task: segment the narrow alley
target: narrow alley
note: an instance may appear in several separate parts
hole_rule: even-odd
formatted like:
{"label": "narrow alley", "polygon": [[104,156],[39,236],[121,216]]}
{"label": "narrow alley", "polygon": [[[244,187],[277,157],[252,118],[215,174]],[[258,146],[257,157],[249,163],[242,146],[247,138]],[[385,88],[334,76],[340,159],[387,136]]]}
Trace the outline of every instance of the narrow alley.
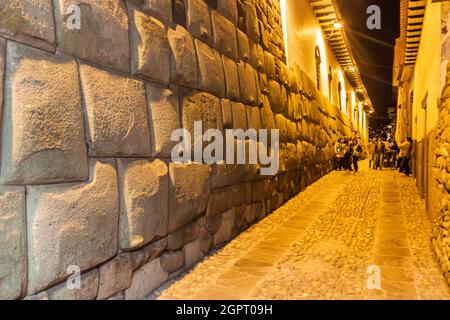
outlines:
{"label": "narrow alley", "polygon": [[[418,195],[414,180],[406,177],[393,170],[376,171],[364,169],[357,174],[346,172],[333,172],[311,186],[259,223],[255,225],[224,247],[211,255],[189,272],[157,291],[160,299],[229,300],[250,299],[450,299],[448,288],[438,267],[430,245],[431,223],[427,217],[424,204]],[[381,270],[381,289],[369,289],[367,284],[369,275],[367,269],[377,265]]]}

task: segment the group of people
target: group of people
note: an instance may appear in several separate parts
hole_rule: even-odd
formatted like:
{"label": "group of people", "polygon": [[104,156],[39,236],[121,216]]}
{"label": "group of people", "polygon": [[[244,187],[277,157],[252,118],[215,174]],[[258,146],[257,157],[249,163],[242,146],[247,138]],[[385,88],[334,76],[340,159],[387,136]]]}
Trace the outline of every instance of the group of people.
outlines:
{"label": "group of people", "polygon": [[413,142],[412,138],[406,138],[399,146],[396,141],[377,138],[373,138],[368,147],[369,157],[369,168],[378,169],[382,170],[385,167],[397,168],[400,172],[410,176],[410,162],[413,146]]}
{"label": "group of people", "polygon": [[364,149],[361,143],[356,139],[346,139],[340,138],[335,145],[336,166],[335,166],[338,171],[344,170],[358,172],[359,168],[358,161],[362,158]]}
{"label": "group of people", "polygon": [[[382,170],[384,167],[397,168],[402,173],[408,176],[410,175],[410,162],[413,149],[413,142],[412,138],[407,138],[399,145],[396,141],[379,138],[373,138],[368,147],[369,161],[369,168]],[[340,171],[344,170],[358,172],[359,168],[358,163],[363,156],[364,151],[363,144],[356,139],[352,139],[340,138],[335,145],[334,149],[336,160],[335,169]]]}

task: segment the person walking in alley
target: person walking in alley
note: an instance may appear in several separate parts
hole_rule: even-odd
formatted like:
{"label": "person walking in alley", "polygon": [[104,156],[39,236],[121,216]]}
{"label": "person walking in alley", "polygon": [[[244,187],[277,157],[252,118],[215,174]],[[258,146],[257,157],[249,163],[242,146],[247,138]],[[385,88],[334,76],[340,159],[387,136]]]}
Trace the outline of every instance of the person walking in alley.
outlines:
{"label": "person walking in alley", "polygon": [[359,161],[362,157],[363,152],[363,148],[361,144],[355,139],[353,142],[353,157],[352,155],[353,161],[353,165],[355,173],[356,173],[359,171],[359,167],[358,163]]}
{"label": "person walking in alley", "polygon": [[375,151],[377,143],[377,139],[375,138],[373,138],[371,142],[370,141],[368,149],[369,157],[369,169],[372,168],[374,168],[375,164]]}
{"label": "person walking in alley", "polygon": [[400,152],[401,162],[399,172],[403,173],[407,176],[411,175],[410,174],[410,161],[412,153],[413,147],[413,141],[411,137],[408,137],[400,146]]}
{"label": "person walking in alley", "polygon": [[353,146],[351,141],[347,139],[345,139],[344,144],[344,169],[347,171],[353,171],[352,166],[352,160],[353,150]]}
{"label": "person walking in alley", "polygon": [[337,167],[336,165],[337,170],[341,171],[344,167],[344,160],[345,152],[343,142],[344,141],[340,138],[336,143],[334,148],[336,160]]}
{"label": "person walking in alley", "polygon": [[380,138],[377,143],[375,152],[376,154],[376,168],[374,169],[378,169],[383,170],[384,162],[385,158],[386,146],[385,142]]}

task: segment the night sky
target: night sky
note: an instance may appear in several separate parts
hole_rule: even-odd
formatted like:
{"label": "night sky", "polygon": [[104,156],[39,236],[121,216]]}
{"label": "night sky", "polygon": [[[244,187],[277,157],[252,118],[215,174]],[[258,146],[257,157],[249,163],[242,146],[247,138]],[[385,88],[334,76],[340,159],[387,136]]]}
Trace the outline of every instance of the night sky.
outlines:
{"label": "night sky", "polygon": [[[371,125],[375,127],[385,124],[387,120],[387,109],[396,105],[393,100],[392,87],[392,70],[395,40],[399,35],[399,9],[400,5],[398,0],[337,0],[344,20],[344,27],[352,49],[355,58],[360,70],[362,78],[374,106],[376,113],[372,116]],[[381,9],[381,30],[369,30],[367,27],[367,20],[369,16],[366,12],[369,5],[378,5]],[[387,47],[365,38],[352,31],[354,30],[387,43],[392,44],[392,48]]]}

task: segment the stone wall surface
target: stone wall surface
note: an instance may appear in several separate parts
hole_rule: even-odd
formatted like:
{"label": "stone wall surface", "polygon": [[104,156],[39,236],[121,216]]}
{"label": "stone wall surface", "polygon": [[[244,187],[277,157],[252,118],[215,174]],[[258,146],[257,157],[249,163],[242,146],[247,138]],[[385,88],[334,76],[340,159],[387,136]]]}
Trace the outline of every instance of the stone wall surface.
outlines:
{"label": "stone wall surface", "polygon": [[[165,282],[190,268],[215,247],[226,243],[332,169],[334,143],[339,135],[352,135],[351,124],[337,107],[329,104],[309,77],[298,66],[286,67],[279,0],[58,0],[24,1],[12,0],[3,5],[0,16],[0,102],[2,106],[0,192],[0,299],[143,299]],[[198,163],[177,164],[170,161],[173,145],[171,134],[177,127],[193,131],[194,121],[203,121],[203,129],[280,129],[280,169],[275,176],[261,176],[261,165],[206,164]],[[74,265],[81,270],[81,289],[74,291],[65,286]],[[68,28],[74,5],[80,9],[81,29]],[[443,165],[448,170],[448,148],[442,143]],[[448,118],[441,128],[448,131]],[[442,185],[450,187],[447,175]],[[438,237],[437,241],[448,241],[448,237]]]}
{"label": "stone wall surface", "polygon": [[433,176],[435,177],[435,188],[440,192],[440,211],[435,219],[432,237],[432,243],[436,253],[441,268],[450,286],[450,62],[447,66],[446,82],[443,90],[440,102],[440,113],[436,136],[437,136],[436,147],[434,152],[435,156],[435,164]]}

